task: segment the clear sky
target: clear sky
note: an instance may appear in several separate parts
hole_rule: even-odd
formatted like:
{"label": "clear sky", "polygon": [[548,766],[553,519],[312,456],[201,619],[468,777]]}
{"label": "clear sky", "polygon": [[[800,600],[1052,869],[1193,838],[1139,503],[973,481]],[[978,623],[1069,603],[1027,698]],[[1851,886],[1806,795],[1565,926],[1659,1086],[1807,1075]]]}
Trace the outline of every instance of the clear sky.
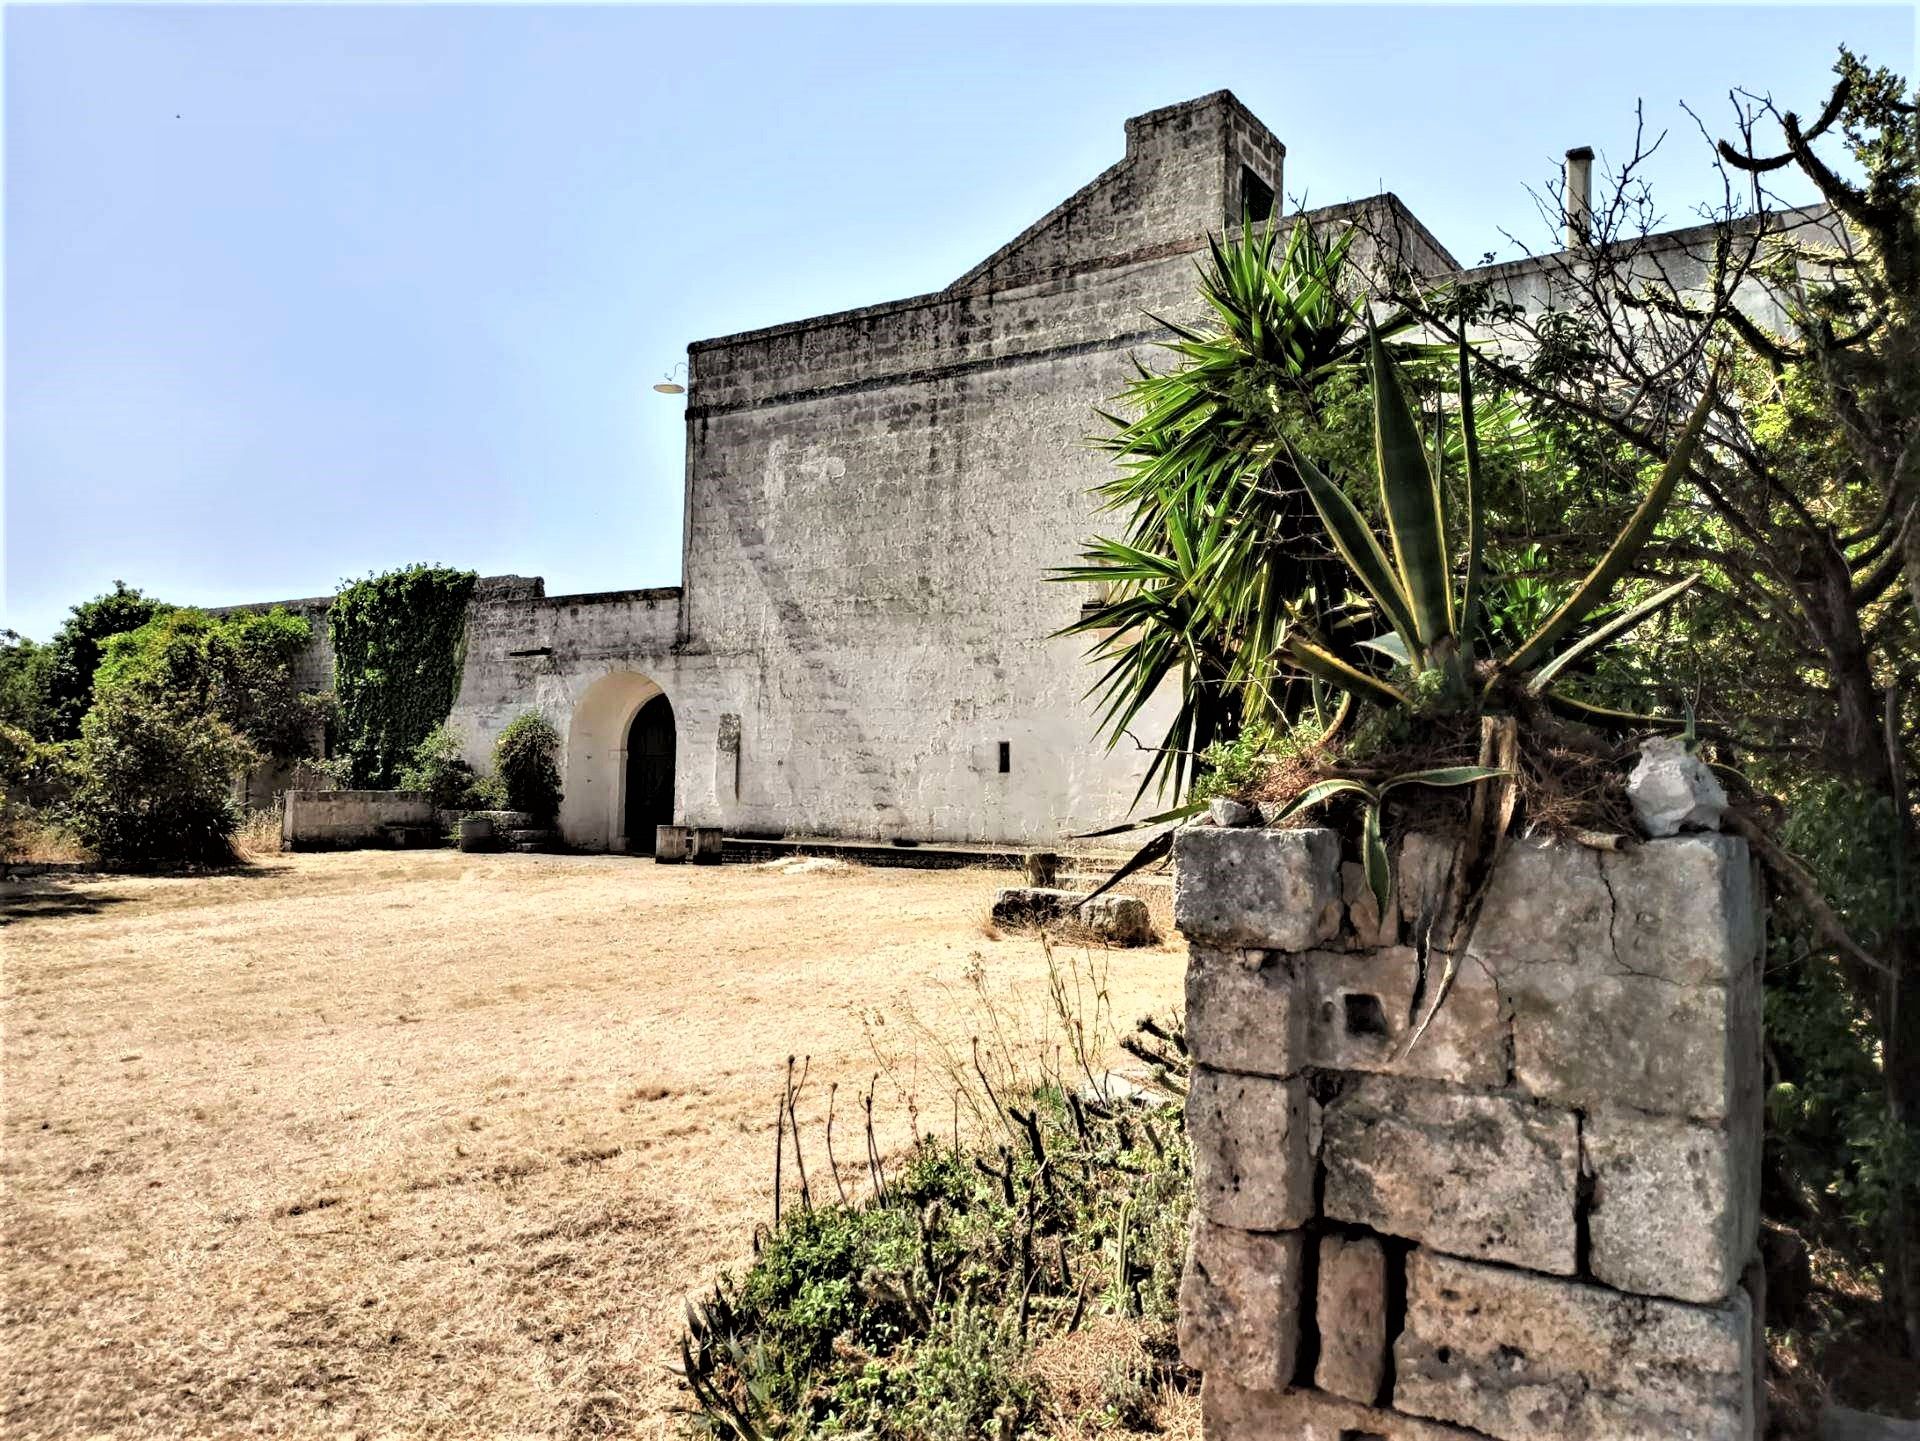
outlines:
{"label": "clear sky", "polygon": [[1730,85],[1769,90],[1804,113],[1819,106],[1838,43],[1914,74],[1913,8],[672,9],[668,8],[12,8],[5,13],[5,623],[44,639],[71,604],[122,578],[171,600],[204,604],[327,593],[343,578],[420,559],[546,577],[552,593],[678,582],[683,462],[682,405],[649,389],[695,339],[939,289],[1122,155],[1126,116],[1229,86],[1289,145],[1286,190],[1317,205],[1391,188],[1464,260],[1507,247],[1501,228],[1539,235],[1528,194],[1572,144],[1623,155],[1642,97],[1652,129],[1674,128],[1655,174],[1677,225],[1708,184],[1705,147],[1676,103],[1689,98],[1717,121]]}

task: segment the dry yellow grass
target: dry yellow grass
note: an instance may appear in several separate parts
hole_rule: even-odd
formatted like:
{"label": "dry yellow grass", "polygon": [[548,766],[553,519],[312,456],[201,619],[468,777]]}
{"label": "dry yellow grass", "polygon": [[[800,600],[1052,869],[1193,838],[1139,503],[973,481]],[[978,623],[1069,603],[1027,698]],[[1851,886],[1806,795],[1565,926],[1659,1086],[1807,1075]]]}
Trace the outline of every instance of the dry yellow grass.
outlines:
{"label": "dry yellow grass", "polygon": [[[978,916],[995,873],[661,867],[620,858],[486,857],[430,852],[272,857],[243,872],[210,878],[45,880],[8,887],[4,993],[5,1175],[0,1427],[15,1437],[363,1434],[474,1437],[674,1434],[671,1361],[685,1295],[749,1254],[751,1227],[767,1213],[776,1101],[788,1051],[813,1056],[804,1120],[816,1130],[830,1080],[846,1095],[872,1076],[876,1030],[902,1086],[913,1086],[915,1046],[965,1046],[970,970],[1015,1008],[1045,1003],[1047,966],[1036,941],[982,938]],[[1113,954],[1108,980],[1120,1019],[1175,1003],[1182,966],[1167,950]],[[882,1083],[883,1140],[905,1141],[905,1103]]]}

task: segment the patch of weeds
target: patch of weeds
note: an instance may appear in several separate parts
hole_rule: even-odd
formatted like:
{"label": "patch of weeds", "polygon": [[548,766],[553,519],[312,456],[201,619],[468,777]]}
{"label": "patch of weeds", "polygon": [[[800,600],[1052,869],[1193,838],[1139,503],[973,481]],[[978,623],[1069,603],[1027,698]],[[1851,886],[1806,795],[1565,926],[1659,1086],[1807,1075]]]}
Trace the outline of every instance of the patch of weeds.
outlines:
{"label": "patch of weeds", "polygon": [[1179,1032],[1157,1027],[1131,1039],[1159,1063],[1168,1089],[1119,1100],[1098,1083],[989,1090],[993,1129],[983,1146],[926,1138],[867,1201],[794,1208],[764,1237],[746,1274],[722,1279],[705,1305],[691,1307],[681,1362],[698,1431],[725,1441],[796,1441],[799,1437],[854,1436],[886,1441],[972,1441],[1044,1432],[1071,1404],[1033,1363],[1035,1348],[1096,1322],[1129,1326],[1141,1339],[1121,1366],[1101,1365],[1099,1423],[1151,1429],[1160,1394],[1183,1382],[1170,1339],[1191,1194],[1191,1171],[1177,1097],[1186,1070]]}

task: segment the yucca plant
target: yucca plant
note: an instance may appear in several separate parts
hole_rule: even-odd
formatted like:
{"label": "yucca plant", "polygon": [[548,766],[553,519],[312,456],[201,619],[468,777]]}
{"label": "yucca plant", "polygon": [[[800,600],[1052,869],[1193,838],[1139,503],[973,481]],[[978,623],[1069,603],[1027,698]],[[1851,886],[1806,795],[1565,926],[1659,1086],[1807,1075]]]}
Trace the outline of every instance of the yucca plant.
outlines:
{"label": "yucca plant", "polygon": [[[1193,779],[1193,757],[1255,720],[1278,718],[1307,696],[1279,655],[1289,611],[1306,593],[1339,581],[1338,562],[1308,536],[1317,526],[1297,475],[1288,437],[1326,432],[1328,390],[1357,392],[1364,375],[1368,342],[1365,307],[1346,280],[1352,230],[1326,240],[1303,222],[1287,231],[1246,223],[1235,243],[1213,240],[1200,270],[1200,294],[1209,311],[1206,328],[1166,322],[1173,365],[1159,373],[1142,366],[1119,402],[1122,415],[1100,412],[1111,429],[1096,442],[1116,457],[1117,473],[1099,491],[1106,509],[1128,516],[1125,534],[1088,541],[1079,564],[1054,572],[1053,580],[1098,585],[1100,594],[1062,634],[1094,635],[1090,656],[1101,668],[1092,688],[1110,746],[1122,743],[1147,703],[1170,679],[1178,687],[1179,707],[1152,754],[1140,787],[1180,800]],[[1412,325],[1402,313],[1379,323],[1382,342]],[[1410,360],[1445,356],[1436,346],[1398,346]]]}

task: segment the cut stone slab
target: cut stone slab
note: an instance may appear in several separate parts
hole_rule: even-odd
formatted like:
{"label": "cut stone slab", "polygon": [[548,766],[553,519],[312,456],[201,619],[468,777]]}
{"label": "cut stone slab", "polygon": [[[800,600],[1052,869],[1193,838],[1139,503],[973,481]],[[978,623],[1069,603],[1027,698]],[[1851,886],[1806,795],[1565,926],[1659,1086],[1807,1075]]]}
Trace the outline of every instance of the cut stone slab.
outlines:
{"label": "cut stone slab", "polygon": [[1176,833],[1174,904],[1176,925],[1192,942],[1303,952],[1337,935],[1343,914],[1339,882],[1339,837],[1321,828],[1281,831],[1187,826]]}
{"label": "cut stone slab", "polygon": [[1468,950],[1497,984],[1512,1014],[1515,1080],[1531,1093],[1583,1108],[1612,1102],[1667,1113],[1721,1121],[1746,1101],[1734,1093],[1736,1080],[1756,1075],[1760,1015],[1759,950],[1764,925],[1753,866],[1743,840],[1717,835],[1690,835],[1650,843],[1628,853],[1606,854],[1576,846],[1527,841],[1511,847],[1492,883]]}
{"label": "cut stone slab", "polygon": [[1517,1084],[1533,1095],[1584,1109],[1614,1103],[1719,1123],[1757,1101],[1760,1004],[1757,988],[1687,987],[1652,979],[1584,974],[1569,967],[1540,967],[1501,987],[1513,1017],[1514,1073]]}
{"label": "cut stone slab", "polygon": [[1457,840],[1424,833],[1411,833],[1404,838],[1395,870],[1395,889],[1400,919],[1411,939],[1419,940],[1445,901],[1452,867],[1458,848]]}
{"label": "cut stone slab", "polygon": [[[1307,1389],[1280,1391],[1246,1389],[1220,1373],[1206,1373],[1202,1387],[1203,1434],[1207,1441],[1488,1441],[1483,1433],[1355,1403]],[[1628,1438],[1607,1437],[1604,1441],[1624,1441]],[[1636,1437],[1631,1441],[1654,1441]]]}
{"label": "cut stone slab", "polygon": [[1641,756],[1627,780],[1627,794],[1641,829],[1650,837],[1669,837],[1686,830],[1717,830],[1727,805],[1727,795],[1708,765],[1675,736],[1652,737],[1641,745]]}
{"label": "cut stone slab", "polygon": [[1746,1293],[1738,1291],[1726,1305],[1711,1308],[1641,1297],[1418,1251],[1408,1260],[1406,1325],[1395,1346],[1394,1406],[1400,1410],[1474,1428],[1506,1441],[1752,1441],[1752,1325]]}
{"label": "cut stone slab", "polygon": [[1322,1391],[1369,1406],[1378,1400],[1385,1380],[1388,1345],[1387,1324],[1387,1256],[1379,1239],[1325,1234],[1319,1240],[1315,1318],[1321,1344],[1313,1381]]}
{"label": "cut stone slab", "polygon": [[1266,1235],[1217,1226],[1202,1219],[1195,1221],[1180,1285],[1178,1333],[1181,1357],[1187,1365],[1211,1374],[1224,1374],[1243,1386],[1276,1390],[1292,1380],[1298,1351],[1304,1236],[1300,1231]]}
{"label": "cut stone slab", "polygon": [[1579,1149],[1577,1123],[1572,1113],[1511,1098],[1439,1090],[1380,1076],[1367,1076],[1325,1105],[1321,1120],[1321,1149],[1325,1173],[1323,1214],[1458,1255],[1504,1262],[1562,1276],[1576,1271]]}
{"label": "cut stone slab", "polygon": [[997,891],[991,910],[992,921],[1008,925],[1036,925],[1056,922],[1071,915],[1084,897],[1083,893],[1053,887],[1021,886],[1003,888]]}
{"label": "cut stone slab", "polygon": [[1589,1211],[1590,1265],[1594,1278],[1626,1291],[1704,1303],[1723,1301],[1732,1293],[1757,1245],[1761,1115],[1758,1103],[1725,1128],[1608,1106],[1590,1112],[1582,1129],[1586,1162],[1594,1181]]}
{"label": "cut stone slab", "polygon": [[1415,989],[1419,982],[1419,959],[1412,948],[1396,946],[1372,951],[1313,951],[1295,960],[1306,1021],[1306,1063],[1320,1068],[1419,1077],[1484,1088],[1502,1088],[1508,1080],[1508,1024],[1503,1001],[1486,970],[1470,957],[1463,964],[1445,1001],[1417,1045],[1401,1060],[1394,1059],[1412,1026]]}
{"label": "cut stone slab", "polygon": [[1309,1144],[1306,1084],[1300,1077],[1286,1080],[1223,1073],[1197,1067],[1190,1074],[1185,1123],[1193,1156],[1195,1205],[1201,1215],[1216,1224],[1251,1231],[1283,1231],[1301,1228],[1313,1215],[1314,1163]]}
{"label": "cut stone slab", "polygon": [[1197,946],[1190,953],[1186,977],[1186,1039],[1194,1062],[1214,1070],[1281,1077],[1295,1075],[1306,1062],[1306,1017],[1298,997],[1294,961],[1285,954],[1241,949],[1214,949]]}

